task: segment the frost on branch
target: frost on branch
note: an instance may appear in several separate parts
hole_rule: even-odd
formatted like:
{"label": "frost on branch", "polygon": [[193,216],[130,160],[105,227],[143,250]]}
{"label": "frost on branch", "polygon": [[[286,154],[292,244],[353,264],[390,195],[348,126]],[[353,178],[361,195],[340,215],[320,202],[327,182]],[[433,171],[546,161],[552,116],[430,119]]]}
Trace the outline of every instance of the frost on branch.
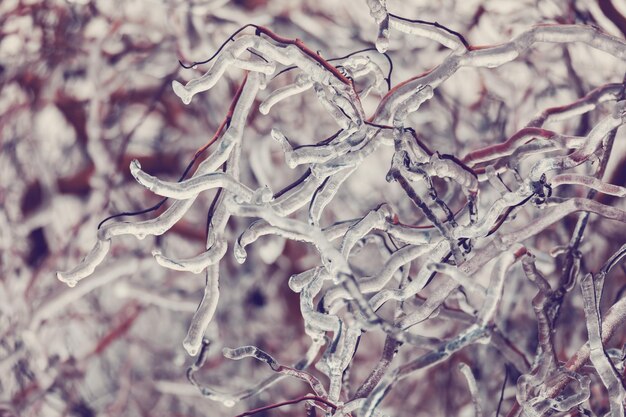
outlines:
{"label": "frost on branch", "polygon": [[171,2],[143,6],[134,1],[112,6],[103,1],[2,2],[0,127],[3,135],[0,241],[3,283],[1,287],[0,410],[11,415],[245,415],[271,413],[341,416],[494,415],[624,415],[624,235],[626,228],[624,157],[626,45],[619,16],[581,2],[427,2],[423,1],[271,2]]}

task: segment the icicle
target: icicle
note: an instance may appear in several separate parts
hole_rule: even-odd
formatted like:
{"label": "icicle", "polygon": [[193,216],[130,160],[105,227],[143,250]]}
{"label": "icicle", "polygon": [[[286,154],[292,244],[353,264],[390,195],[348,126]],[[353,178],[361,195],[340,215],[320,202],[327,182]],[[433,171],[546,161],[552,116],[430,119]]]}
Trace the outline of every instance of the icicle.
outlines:
{"label": "icicle", "polygon": [[271,93],[259,106],[260,113],[265,115],[268,114],[272,107],[281,101],[293,96],[299,94],[312,88],[313,84],[312,80],[305,74],[299,74],[296,78],[295,83],[278,89]]}
{"label": "icicle", "polygon": [[206,329],[211,321],[216,310],[219,298],[219,265],[211,265],[207,270],[207,282],[202,300],[192,319],[187,335],[183,342],[183,346],[190,356],[194,356],[199,352]]}
{"label": "icicle", "polygon": [[470,367],[466,363],[461,362],[458,366],[460,371],[464,376],[467,382],[469,391],[471,396],[474,407],[475,413],[474,412],[475,417],[482,417],[483,414],[481,404],[480,406],[479,392],[477,384],[474,376]]}
{"label": "icicle", "polygon": [[317,278],[323,271],[323,267],[318,267],[307,270],[301,273],[292,275],[289,279],[288,284],[291,290],[299,294],[303,289],[311,284],[313,280]]}
{"label": "icicle", "polygon": [[160,180],[142,171],[139,161],[133,160],[130,166],[131,173],[138,182],[156,194],[162,196],[177,199],[188,199],[197,196],[200,192],[216,188],[222,188],[231,192],[244,201],[251,201],[253,196],[253,191],[233,178],[229,175],[224,173],[213,173],[196,176],[184,181],[174,183]]}
{"label": "icicle", "polygon": [[386,9],[386,0],[367,0],[367,5],[370,11],[370,15],[374,18],[379,27],[378,35],[376,41],[376,47],[378,52],[382,53],[386,52],[389,46],[389,16]]}
{"label": "icicle", "polygon": [[616,372],[614,367],[606,355],[602,341],[599,302],[592,274],[587,274],[580,282],[583,295],[583,301],[589,340],[590,354],[590,359],[604,385],[607,388],[610,407],[609,417],[624,417],[624,409],[623,404],[625,396],[625,392],[620,377]]}
{"label": "icicle", "polygon": [[111,244],[110,238],[103,240],[98,240],[93,248],[87,256],[74,268],[65,272],[57,272],[57,279],[65,283],[70,287],[73,287],[81,280],[92,274],[97,266],[104,260],[110,248]]}
{"label": "icicle", "polygon": [[208,250],[194,257],[186,259],[177,259],[166,256],[157,250],[153,250],[152,254],[158,263],[163,267],[174,270],[191,272],[195,274],[199,274],[209,266],[216,264],[223,258],[227,250],[227,244],[224,238],[218,238]]}

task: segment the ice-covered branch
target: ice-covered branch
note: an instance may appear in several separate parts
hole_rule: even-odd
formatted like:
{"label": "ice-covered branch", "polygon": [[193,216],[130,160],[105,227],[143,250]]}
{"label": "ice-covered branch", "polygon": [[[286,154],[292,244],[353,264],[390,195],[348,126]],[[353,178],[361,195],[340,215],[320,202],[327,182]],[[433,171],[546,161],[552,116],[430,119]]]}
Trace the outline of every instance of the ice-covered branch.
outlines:
{"label": "ice-covered branch", "polygon": [[280,364],[267,353],[254,346],[245,346],[233,349],[227,348],[223,348],[223,353],[226,358],[234,360],[240,360],[247,357],[252,357],[267,364],[273,371],[287,376],[291,376],[304,381],[311,386],[316,395],[325,398],[328,396],[322,384],[318,379],[309,373],[286,366]]}
{"label": "ice-covered branch", "polygon": [[612,417],[624,417],[624,406],[625,390],[620,376],[607,356],[602,342],[600,314],[599,307],[599,301],[594,283],[594,279],[592,274],[587,274],[580,282],[583,295],[584,308],[589,339],[590,355],[591,362],[595,368],[608,392],[610,405],[610,411],[608,415]]}
{"label": "ice-covered branch", "polygon": [[482,407],[480,403],[479,392],[477,385],[476,380],[470,366],[465,363],[459,363],[459,369],[465,378],[467,382],[468,387],[472,400],[474,407],[474,413],[475,417],[482,417],[483,413],[482,411]]}
{"label": "ice-covered branch", "polygon": [[[8,389],[11,405],[29,401],[27,378],[42,389],[58,387],[63,397],[72,398],[57,381],[76,354],[41,343],[57,336],[46,328],[62,310],[76,308],[83,321],[86,296],[95,319],[116,324],[88,348],[98,354],[116,340],[133,363],[151,361],[151,354],[135,359],[136,351],[158,352],[161,327],[181,336],[186,353],[197,358],[186,374],[195,391],[230,408],[289,376],[305,382],[314,395],[303,397],[294,383],[280,388],[286,400],[262,406],[246,402],[244,416],[284,406],[305,407],[307,415],[362,416],[413,415],[415,403],[430,411],[436,386],[430,375],[451,369],[438,364],[460,363],[477,417],[496,408],[487,402],[502,389],[502,405],[515,403],[510,415],[538,416],[588,407],[608,398],[612,416],[623,416],[623,357],[606,343],[624,320],[623,288],[610,279],[626,255],[618,236],[626,220],[623,160],[616,159],[619,130],[626,120],[623,73],[626,43],[593,25],[553,24],[518,28],[528,18],[508,22],[514,38],[499,45],[474,46],[451,27],[462,27],[474,41],[486,38],[485,28],[502,33],[491,5],[446,16],[451,26],[389,14],[386,0],[368,0],[337,24],[338,13],[317,13],[322,4],[308,4],[307,14],[289,7],[275,20],[259,9],[257,18],[269,26],[249,24],[233,32],[207,60],[183,67],[208,66],[183,85],[173,68],[163,80],[163,97],[142,111],[147,125],[117,140],[97,141],[110,133],[117,113],[133,121],[135,110],[115,101],[129,82],[97,87],[96,99],[69,99],[43,82],[30,81],[24,97],[43,103],[63,97],[54,107],[75,127],[79,158],[70,164],[95,171],[73,189],[50,175],[57,167],[37,154],[27,164],[22,156],[45,144],[19,141],[14,152],[21,161],[5,169],[5,154],[0,159],[8,179],[1,190],[0,226],[17,223],[16,233],[0,233],[0,258],[10,272],[0,290],[0,316],[2,369],[18,376]],[[47,300],[39,270],[86,243],[78,224],[91,222],[106,206],[117,207],[121,198],[128,198],[126,220],[101,224],[92,250],[73,268],[56,276],[71,287],[92,274],[94,278]],[[226,3],[204,18],[205,29],[183,28],[174,45],[182,56],[193,56],[220,22],[244,20],[243,6]],[[141,319],[128,340],[120,341],[138,315],[110,313],[123,298],[133,307],[159,313],[160,326],[145,330]],[[366,33],[374,24],[378,27],[377,51],[401,48],[386,56],[389,65],[380,66],[375,48],[357,49],[344,42],[346,33]],[[176,364],[184,355],[153,368],[171,375],[172,381],[158,380],[154,395],[171,398],[189,395],[177,382]],[[580,308],[570,291],[581,272],[599,271],[580,280],[586,322],[559,319],[559,312]],[[144,267],[148,282],[112,284],[117,298],[105,301],[93,290]],[[140,261],[128,242],[154,235],[153,259]],[[563,367],[559,361],[585,325],[590,339]],[[208,336],[241,345],[209,360]],[[436,41],[423,43],[432,56],[418,62],[422,47],[411,35],[389,44],[391,29]],[[140,209],[137,182],[148,192],[165,198],[151,208]],[[563,16],[542,17],[551,21],[594,20],[572,5]],[[588,358],[608,392],[591,389],[588,367],[581,371]],[[71,224],[61,214],[71,204],[84,205],[84,215]],[[273,358],[294,356],[292,346],[306,348],[305,357],[290,367]],[[515,368],[521,378],[500,388],[502,367]],[[195,376],[206,363],[214,385],[201,385]],[[47,203],[29,214],[20,208],[39,198]],[[133,386],[128,372],[106,386]],[[116,415],[126,402],[121,395],[107,411]],[[194,414],[182,401],[167,412]],[[109,44],[101,51],[111,63],[119,61]],[[415,394],[405,399],[395,387],[402,382]],[[10,176],[29,178],[35,185],[16,186]],[[186,26],[198,20],[196,4],[189,11]],[[425,17],[440,13],[428,4],[419,10]],[[224,118],[214,118],[215,110],[231,102]],[[177,182],[168,180],[180,166],[188,166]],[[34,252],[27,261],[14,258],[32,246]],[[238,390],[226,389],[249,380],[261,381]],[[435,67],[417,76],[412,70],[434,63]],[[394,84],[391,75],[394,67],[405,80]],[[595,259],[613,252],[600,270]],[[557,45],[528,53],[539,42]],[[249,366],[249,356],[272,368]],[[23,294],[27,307],[16,307],[15,297]],[[600,300],[613,306],[601,317]],[[180,100],[166,98],[170,84]],[[277,34],[281,30],[301,37],[288,39]],[[153,213],[151,218],[136,221],[131,216]],[[99,67],[92,53],[89,74]],[[468,408],[468,401],[454,401],[451,406]],[[388,5],[409,11],[412,3]],[[112,175],[130,166],[130,176]],[[35,248],[53,256],[38,259]],[[124,253],[123,269],[113,259]],[[76,330],[85,340],[89,334],[81,326]],[[88,100],[88,114],[81,114],[83,101]],[[525,329],[536,318],[536,332]],[[28,330],[11,336],[25,322]],[[1,319],[14,310],[19,318]],[[154,160],[145,151],[163,153]],[[581,211],[578,222],[566,218]],[[207,138],[206,126],[217,126]],[[106,115],[108,88],[111,113]],[[66,68],[54,71],[65,79]],[[86,361],[78,370],[94,368]],[[58,191],[64,198],[47,199]],[[20,366],[8,366],[9,357]]]}

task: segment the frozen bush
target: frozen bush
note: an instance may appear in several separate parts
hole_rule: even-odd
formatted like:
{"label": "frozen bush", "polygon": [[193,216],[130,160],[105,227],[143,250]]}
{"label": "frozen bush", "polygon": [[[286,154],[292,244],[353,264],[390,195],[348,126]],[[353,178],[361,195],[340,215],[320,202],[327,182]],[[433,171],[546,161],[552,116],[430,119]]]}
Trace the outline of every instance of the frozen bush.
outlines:
{"label": "frozen bush", "polygon": [[[600,8],[569,2],[480,2],[391,2],[370,0],[338,6],[332,2],[206,2],[120,3],[118,9],[103,1],[79,3],[49,2],[5,4],[4,31],[28,46],[23,57],[12,44],[0,46],[8,61],[3,88],[15,98],[3,100],[5,148],[3,232],[3,358],[0,363],[5,409],[17,415],[147,415],[248,415],[304,408],[308,416],[523,415],[624,415],[624,282],[625,227],[622,126],[626,121],[626,24],[610,1],[599,1]],[[47,284],[52,268],[67,288]]]}

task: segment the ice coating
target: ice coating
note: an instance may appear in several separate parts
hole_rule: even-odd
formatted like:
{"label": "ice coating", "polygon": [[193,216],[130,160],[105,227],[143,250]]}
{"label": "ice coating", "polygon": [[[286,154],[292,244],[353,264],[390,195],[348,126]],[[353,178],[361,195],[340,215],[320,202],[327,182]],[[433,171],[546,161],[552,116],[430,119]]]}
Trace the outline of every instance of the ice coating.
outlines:
{"label": "ice coating", "polygon": [[[118,298],[192,315],[183,347],[190,356],[205,356],[205,338],[231,330],[234,337],[248,337],[243,331],[222,328],[220,306],[247,302],[249,294],[259,308],[241,327],[278,311],[274,298],[285,287],[294,292],[295,321],[302,326],[308,347],[304,359],[292,366],[279,364],[280,353],[250,345],[224,351],[225,359],[257,358],[278,374],[234,395],[192,382],[202,395],[230,407],[288,375],[304,381],[315,396],[302,401],[331,415],[348,415],[352,410],[367,416],[383,414],[385,396],[399,381],[450,358],[453,353],[477,343],[496,348],[521,376],[517,386],[519,405],[529,416],[585,406],[591,394],[589,378],[573,370],[560,369],[553,356],[551,319],[545,309],[556,296],[539,271],[554,261],[523,255],[535,244],[561,226],[566,215],[589,216],[626,222],[626,213],[609,198],[626,196],[624,187],[611,183],[601,167],[611,148],[611,138],[624,122],[623,84],[609,83],[567,104],[532,113],[535,118],[506,123],[496,133],[486,103],[491,84],[498,85],[490,71],[481,72],[479,95],[464,97],[465,102],[451,100],[453,88],[439,88],[470,73],[454,74],[464,67],[496,68],[529,59],[526,51],[536,43],[583,44],[624,60],[624,42],[593,28],[573,25],[536,26],[521,32],[509,42],[483,47],[471,46],[462,36],[438,23],[406,19],[388,13],[385,1],[371,0],[366,3],[379,31],[374,45],[380,52],[396,48],[392,29],[432,40],[447,48],[431,70],[384,88],[387,76],[375,51],[330,60],[324,51],[312,51],[303,40],[284,38],[263,27],[240,34],[227,41],[203,74],[184,84],[175,80],[171,87],[183,103],[201,106],[200,93],[218,94],[222,83],[244,70],[246,75],[217,134],[195,156],[209,150],[203,162],[192,164],[191,177],[176,182],[148,174],[134,158],[129,172],[147,192],[171,199],[155,219],[104,224],[92,251],[74,269],[56,276],[71,287],[98,270],[109,252],[120,251],[118,236],[129,235],[139,239],[171,233],[194,233],[207,241],[204,248],[185,258],[155,250],[150,263],[175,272],[203,274],[203,299],[168,299],[164,291],[145,291],[136,283],[117,283],[114,290]],[[539,292],[533,293],[531,317],[537,320],[539,346],[532,364],[500,327],[509,317],[508,307],[519,308],[507,293],[522,273],[515,263],[521,257],[525,274]],[[583,279],[591,362],[612,398],[610,415],[616,415],[624,396],[605,357],[603,321],[598,310],[598,290]],[[368,333],[385,336],[385,351],[356,398],[350,384],[351,365]],[[587,246],[560,241],[555,256],[576,258],[568,275],[574,282]],[[481,382],[466,364],[461,365],[476,415],[481,415]],[[317,122],[326,139],[316,137],[296,123],[317,114],[299,109],[311,100],[324,115]],[[543,123],[575,121],[581,114],[590,116],[573,134],[569,124],[543,129]],[[423,335],[435,316],[447,330],[438,338]],[[401,362],[390,363],[402,344],[417,346],[426,353],[398,355]],[[267,76],[292,66],[294,72],[281,82]],[[568,379],[570,396],[559,395],[558,377]],[[314,365],[325,377],[321,383],[304,368]],[[100,154],[94,163],[103,169],[112,162]],[[615,325],[622,304],[616,303],[609,324]],[[386,178],[389,192],[376,193],[379,188]],[[258,246],[270,248],[271,256],[262,256]],[[110,281],[94,276],[93,287]],[[191,207],[206,204],[201,216]],[[264,117],[288,110],[273,121]],[[102,265],[102,272],[115,272],[112,266]],[[61,297],[58,305],[67,306],[69,298]],[[476,278],[492,276],[488,285]],[[42,311],[59,311],[53,303]],[[275,284],[275,276],[282,276],[282,287]],[[36,315],[36,328],[45,319]],[[208,224],[196,227],[199,217]],[[226,305],[219,297],[228,292]],[[560,291],[569,292],[571,282]]]}

